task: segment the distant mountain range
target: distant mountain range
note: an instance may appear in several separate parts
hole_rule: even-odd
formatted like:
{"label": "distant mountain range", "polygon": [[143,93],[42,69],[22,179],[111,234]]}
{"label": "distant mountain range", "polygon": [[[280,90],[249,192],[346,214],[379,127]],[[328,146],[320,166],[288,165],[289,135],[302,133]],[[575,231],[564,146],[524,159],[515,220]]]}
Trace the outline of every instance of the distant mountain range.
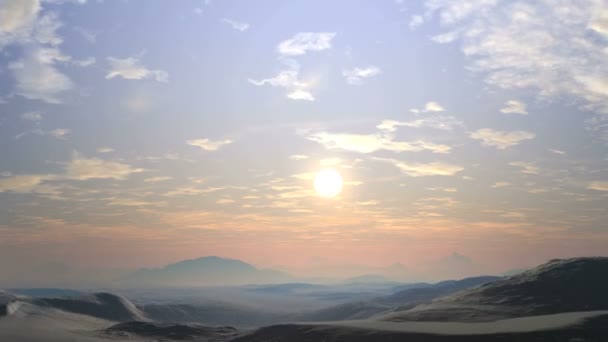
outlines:
{"label": "distant mountain range", "polygon": [[253,284],[267,284],[291,282],[294,278],[285,272],[269,269],[261,269],[240,260],[223,258],[215,256],[209,256],[196,259],[182,261],[168,265],[164,267],[155,269],[140,269],[122,278],[119,283],[126,286],[137,287],[180,286],[236,285]]}

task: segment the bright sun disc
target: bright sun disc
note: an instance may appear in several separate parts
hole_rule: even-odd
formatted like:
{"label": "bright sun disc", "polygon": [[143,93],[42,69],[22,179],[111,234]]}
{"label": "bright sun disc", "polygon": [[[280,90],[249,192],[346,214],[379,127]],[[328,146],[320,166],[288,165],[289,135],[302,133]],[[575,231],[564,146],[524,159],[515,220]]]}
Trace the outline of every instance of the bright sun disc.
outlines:
{"label": "bright sun disc", "polygon": [[317,173],[314,180],[314,187],[316,191],[320,196],[325,197],[334,197],[340,193],[342,189],[343,183],[341,175],[337,171],[333,169],[326,169]]}

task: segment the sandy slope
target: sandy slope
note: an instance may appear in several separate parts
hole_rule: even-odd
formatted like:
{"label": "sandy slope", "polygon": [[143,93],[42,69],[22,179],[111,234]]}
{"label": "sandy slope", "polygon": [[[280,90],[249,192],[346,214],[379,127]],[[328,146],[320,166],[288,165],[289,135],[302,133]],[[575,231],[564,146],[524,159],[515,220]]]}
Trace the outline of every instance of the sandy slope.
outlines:
{"label": "sandy slope", "polygon": [[299,323],[278,325],[262,328],[248,335],[235,339],[234,342],[349,342],[400,341],[433,342],[504,342],[508,341],[527,342],[580,342],[605,341],[608,334],[608,311],[597,311],[593,312],[580,312],[518,318],[479,323],[431,322],[386,322],[369,320],[314,323]]}
{"label": "sandy slope", "polygon": [[[47,308],[40,308],[28,303],[19,303],[12,314],[1,318],[0,321],[0,341],[29,342],[58,342],[73,341],[96,342],[109,341],[97,335],[97,331],[108,327],[114,323],[107,321],[87,316],[65,312],[58,310]],[[128,341],[124,339],[114,339],[114,341]]]}
{"label": "sandy slope", "polygon": [[376,330],[397,332],[426,333],[450,335],[497,334],[502,333],[517,333],[546,330],[554,330],[565,327],[572,326],[579,324],[590,318],[602,316],[608,316],[608,310],[604,311],[573,312],[548,315],[544,315],[507,319],[490,322],[467,323],[451,322],[390,322],[384,321],[362,320],[316,323],[320,325],[347,327]]}

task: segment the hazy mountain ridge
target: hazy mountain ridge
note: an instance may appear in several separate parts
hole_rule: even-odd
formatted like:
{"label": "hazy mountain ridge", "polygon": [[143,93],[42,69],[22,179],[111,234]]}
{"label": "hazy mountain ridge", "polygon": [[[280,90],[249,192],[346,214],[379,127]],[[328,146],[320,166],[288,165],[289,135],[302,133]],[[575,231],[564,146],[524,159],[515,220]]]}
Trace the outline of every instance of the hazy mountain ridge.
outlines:
{"label": "hazy mountain ridge", "polygon": [[214,256],[208,256],[195,259],[186,260],[164,266],[165,267],[154,269],[140,269],[122,278],[119,283],[129,286],[151,287],[158,286],[190,286],[213,285],[239,285],[261,283],[273,283],[288,282],[294,280],[291,276],[281,271],[266,269],[259,269],[250,264],[239,260],[233,259],[222,258]]}

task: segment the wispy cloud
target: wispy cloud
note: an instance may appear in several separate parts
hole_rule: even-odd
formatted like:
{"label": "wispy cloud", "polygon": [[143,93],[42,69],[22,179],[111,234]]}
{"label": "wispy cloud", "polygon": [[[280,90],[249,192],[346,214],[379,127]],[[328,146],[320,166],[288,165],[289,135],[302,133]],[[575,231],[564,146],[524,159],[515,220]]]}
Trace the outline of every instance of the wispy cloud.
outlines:
{"label": "wispy cloud", "polygon": [[157,177],[152,177],[144,179],[144,182],[147,183],[155,183],[167,181],[172,180],[175,178],[168,176],[159,176]]}
{"label": "wispy cloud", "polygon": [[26,112],[21,115],[21,118],[24,120],[37,122],[42,120],[42,116],[40,112]]}
{"label": "wispy cloud", "polygon": [[500,110],[502,113],[509,114],[516,114],[527,115],[528,113],[526,104],[522,102],[515,100],[510,100],[506,102],[504,107]]}
{"label": "wispy cloud", "polygon": [[124,163],[96,158],[87,158],[75,152],[71,161],[67,164],[66,171],[66,178],[74,180],[107,179],[124,180],[134,173],[144,172],[144,170],[140,168],[136,168]]}
{"label": "wispy cloud", "polygon": [[232,143],[233,141],[228,139],[224,140],[217,140],[215,141],[205,138],[201,139],[196,139],[188,140],[185,142],[189,145],[194,146],[206,151],[216,151],[220,149],[220,148],[224,146]]}
{"label": "wispy cloud", "polygon": [[394,159],[380,158],[374,158],[374,160],[390,163],[399,169],[403,173],[412,177],[435,176],[452,176],[464,170],[464,168],[460,166],[441,162],[421,163],[411,163]]}
{"label": "wispy cloud", "polygon": [[153,79],[159,82],[167,82],[169,76],[167,72],[163,70],[151,70],[142,65],[138,57],[130,57],[122,59],[113,57],[108,57],[107,60],[110,67],[105,77],[107,79],[112,79],[116,77],[120,77],[124,79],[131,80]]}
{"label": "wispy cloud", "polygon": [[521,168],[521,172],[527,174],[539,174],[540,170],[537,166],[532,163],[520,161],[513,161],[515,162],[510,162],[509,165],[512,166]]}
{"label": "wispy cloud", "polygon": [[371,65],[373,66],[362,67],[364,68],[357,67],[352,69],[342,71],[347,83],[353,85],[360,85],[364,83],[364,79],[370,78],[378,75],[381,73],[381,69],[379,67]]}
{"label": "wispy cloud", "polygon": [[450,131],[457,127],[461,127],[464,126],[463,122],[459,120],[452,116],[430,116],[423,118],[404,122],[392,120],[384,120],[376,127],[379,129],[386,132],[392,132],[396,131],[396,127],[402,126],[406,127],[419,128],[430,128]]}
{"label": "wispy cloud", "polygon": [[261,86],[268,85],[274,87],[281,87],[287,89],[286,97],[295,100],[315,101],[315,98],[309,90],[313,83],[309,81],[304,81],[300,79],[300,65],[295,60],[283,59],[282,62],[287,65],[287,69],[280,71],[275,77],[258,80],[252,79],[247,80],[255,86]]}
{"label": "wispy cloud", "polygon": [[471,133],[470,137],[476,140],[480,140],[484,146],[494,147],[498,149],[506,149],[519,144],[523,141],[535,138],[535,134],[527,131],[512,131],[510,132],[500,131],[488,128],[483,128]]}
{"label": "wispy cloud", "polygon": [[289,159],[292,160],[304,160],[309,158],[309,156],[305,155],[293,155],[289,156]]}
{"label": "wispy cloud", "polygon": [[[545,98],[565,94],[583,99],[588,109],[608,113],[608,61],[605,42],[608,35],[606,20],[606,6],[604,1],[550,0],[540,2],[518,1],[482,1],[474,2],[426,1],[430,14],[437,14],[443,27],[453,36],[451,40],[461,40],[462,50],[469,61],[469,70],[483,74],[488,84],[507,89],[537,89],[540,96]],[[595,121],[601,126],[606,116],[598,116],[604,119]]]}
{"label": "wispy cloud", "polygon": [[412,112],[415,113],[438,112],[442,112],[445,111],[445,108],[437,102],[433,101],[430,101],[425,104],[424,108],[420,109],[414,108],[409,110]]}
{"label": "wispy cloud", "polygon": [[278,53],[285,56],[294,56],[303,55],[310,51],[322,51],[331,48],[332,41],[336,34],[331,32],[301,32],[278,44],[277,49]]}
{"label": "wispy cloud", "polygon": [[221,19],[221,22],[229,25],[234,29],[238,31],[243,32],[249,29],[250,27],[251,26],[247,23],[238,21],[226,18],[222,18],[224,19]]}
{"label": "wispy cloud", "polygon": [[384,134],[363,134],[341,133],[317,132],[306,136],[309,140],[314,141],[322,145],[328,149],[339,149],[366,154],[382,150],[397,152],[418,152],[426,150],[436,153],[447,153],[451,150],[450,146],[428,142],[422,140],[418,140],[409,142],[399,141],[394,141],[392,136]]}
{"label": "wispy cloud", "polygon": [[47,134],[48,134],[58,139],[64,139],[65,137],[71,133],[71,130],[67,129],[58,128],[47,132]]}
{"label": "wispy cloud", "polygon": [[588,184],[587,188],[592,190],[603,191],[608,191],[608,181],[593,181]]}
{"label": "wispy cloud", "polygon": [[26,51],[24,58],[9,64],[9,68],[12,72],[16,81],[17,93],[29,99],[38,100],[50,103],[62,103],[58,95],[73,88],[73,83],[70,78],[57,69],[56,64],[69,61],[69,57],[62,54],[55,48],[31,48]]}

